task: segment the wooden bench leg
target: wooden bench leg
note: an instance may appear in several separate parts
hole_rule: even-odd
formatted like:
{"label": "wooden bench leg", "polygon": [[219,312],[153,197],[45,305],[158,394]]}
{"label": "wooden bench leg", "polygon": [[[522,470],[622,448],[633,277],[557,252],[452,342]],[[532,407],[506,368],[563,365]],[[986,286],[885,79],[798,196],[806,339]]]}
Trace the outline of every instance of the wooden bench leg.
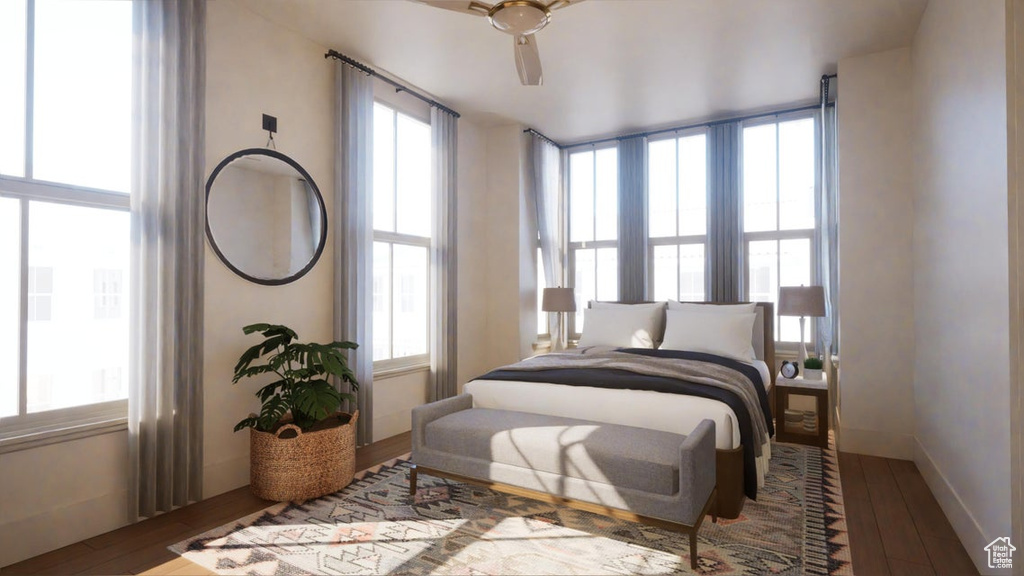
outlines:
{"label": "wooden bench leg", "polygon": [[409,495],[414,496],[416,492],[417,486],[417,466],[414,464],[410,464],[410,484]]}
{"label": "wooden bench leg", "polygon": [[689,531],[690,560],[691,559],[690,566],[691,564],[691,569],[696,570],[698,562],[697,547],[697,537],[696,530]]}

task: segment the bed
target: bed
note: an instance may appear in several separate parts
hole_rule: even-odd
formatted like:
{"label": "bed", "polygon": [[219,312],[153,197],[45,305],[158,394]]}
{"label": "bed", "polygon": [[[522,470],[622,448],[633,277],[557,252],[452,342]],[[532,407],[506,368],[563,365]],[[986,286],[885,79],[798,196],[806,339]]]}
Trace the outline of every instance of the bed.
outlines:
{"label": "bed", "polygon": [[[693,344],[696,333],[680,339],[674,327],[679,325],[679,313],[662,308],[659,321],[656,303],[593,303],[591,307],[613,307],[624,312],[602,312],[618,331],[635,322],[641,306],[650,308],[649,340],[633,338],[631,342],[640,346],[594,346],[592,342],[604,342],[601,335],[588,339],[587,324],[577,350],[545,355],[497,369],[466,384],[465,391],[473,395],[474,407],[499,409],[575,418],[688,434],[705,418],[716,423],[718,513],[725,518],[738,518],[747,497],[755,499],[769,466],[774,392],[774,313],[772,303],[747,304],[753,312],[753,322],[743,326],[749,333],[749,352],[711,349],[728,355],[724,357],[700,349],[703,343]],[[708,312],[717,317],[738,306],[715,303],[685,304],[691,312]],[[729,387],[718,381],[719,377],[730,382]],[[594,321],[594,331],[600,331],[599,322]],[[697,350],[677,350],[681,346]]]}

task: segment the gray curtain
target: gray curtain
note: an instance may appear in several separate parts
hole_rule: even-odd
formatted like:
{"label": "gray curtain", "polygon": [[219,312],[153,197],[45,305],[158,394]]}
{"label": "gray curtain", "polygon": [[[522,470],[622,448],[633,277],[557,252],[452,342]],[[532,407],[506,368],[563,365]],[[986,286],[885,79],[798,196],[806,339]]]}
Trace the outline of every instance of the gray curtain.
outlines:
{"label": "gray curtain", "polygon": [[[560,216],[562,169],[562,153],[558,147],[540,136],[531,133],[529,145],[532,162],[532,178],[527,181],[527,201],[535,208],[544,277],[538,284],[544,287],[559,287],[562,283],[564,255],[560,240]],[[554,335],[557,330],[557,314],[548,314],[547,333]]]}
{"label": "gray curtain", "polygon": [[835,106],[827,106],[827,88],[821,112],[820,178],[819,197],[819,219],[820,225],[816,233],[819,252],[818,265],[818,278],[824,289],[826,305],[826,316],[817,319],[819,352],[829,351],[833,354],[839,354],[839,283],[838,248],[839,236],[838,191],[839,187],[838,170],[837,116]]}
{"label": "gray curtain", "polygon": [[372,227],[372,145],[373,123],[373,85],[371,76],[337,60],[335,78],[336,129],[335,134],[335,185],[333,202],[334,296],[334,336],[336,340],[349,340],[359,344],[359,349],[348,352],[348,359],[359,386],[357,407],[360,413],[357,425],[357,445],[365,445],[373,442],[372,424],[373,420],[372,259],[373,234]]}
{"label": "gray curtain", "polygon": [[431,118],[434,216],[432,281],[436,291],[432,301],[431,312],[432,339],[431,352],[431,371],[433,382],[430,394],[430,401],[443,399],[456,395],[458,391],[457,370],[457,194],[457,150],[458,132],[457,117],[436,107],[431,107]]}
{"label": "gray curtain", "polygon": [[646,155],[646,137],[635,137],[621,140],[618,145],[619,181],[618,185],[619,205],[619,231],[618,246],[619,278],[619,299],[624,302],[640,302],[647,298],[647,242]]}
{"label": "gray curtain", "polygon": [[727,123],[711,126],[708,133],[709,143],[708,170],[709,193],[707,273],[709,280],[709,300],[717,302],[736,302],[740,300],[740,288],[742,246],[739,209],[739,127],[737,123]]}
{"label": "gray curtain", "polygon": [[206,5],[204,0],[141,0],[134,3],[133,102],[132,191],[132,231],[131,334],[129,390],[129,521],[149,516],[202,499],[203,429],[203,278],[205,218],[204,169],[205,139],[205,55]]}

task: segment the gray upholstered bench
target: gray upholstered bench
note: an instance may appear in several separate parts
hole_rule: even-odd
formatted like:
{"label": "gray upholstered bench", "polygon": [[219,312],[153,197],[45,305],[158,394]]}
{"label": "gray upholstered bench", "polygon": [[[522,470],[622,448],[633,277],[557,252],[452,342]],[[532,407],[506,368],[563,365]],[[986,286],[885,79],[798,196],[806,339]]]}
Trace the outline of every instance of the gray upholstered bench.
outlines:
{"label": "gray upholstered bench", "polygon": [[683,532],[689,535],[691,567],[697,568],[696,536],[705,515],[713,508],[716,479],[715,422],[706,419],[688,436],[641,428],[521,412],[473,408],[471,395],[465,394],[412,409],[412,463],[409,492],[415,495],[417,472],[485,484],[493,488]]}

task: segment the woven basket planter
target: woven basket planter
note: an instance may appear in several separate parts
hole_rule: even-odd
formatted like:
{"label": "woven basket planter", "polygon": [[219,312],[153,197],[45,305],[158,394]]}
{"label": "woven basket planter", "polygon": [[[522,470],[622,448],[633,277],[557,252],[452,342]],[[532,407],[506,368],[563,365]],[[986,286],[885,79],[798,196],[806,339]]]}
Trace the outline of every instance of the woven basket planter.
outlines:
{"label": "woven basket planter", "polygon": [[[304,433],[295,424],[285,424],[274,433],[260,431],[250,427],[250,472],[251,490],[254,495],[267,500],[301,502],[335,492],[347,486],[352,481],[355,471],[356,424],[359,414],[357,409],[347,423]],[[297,436],[281,438],[282,433],[288,430],[294,431]],[[339,413],[332,418],[347,414]]]}

